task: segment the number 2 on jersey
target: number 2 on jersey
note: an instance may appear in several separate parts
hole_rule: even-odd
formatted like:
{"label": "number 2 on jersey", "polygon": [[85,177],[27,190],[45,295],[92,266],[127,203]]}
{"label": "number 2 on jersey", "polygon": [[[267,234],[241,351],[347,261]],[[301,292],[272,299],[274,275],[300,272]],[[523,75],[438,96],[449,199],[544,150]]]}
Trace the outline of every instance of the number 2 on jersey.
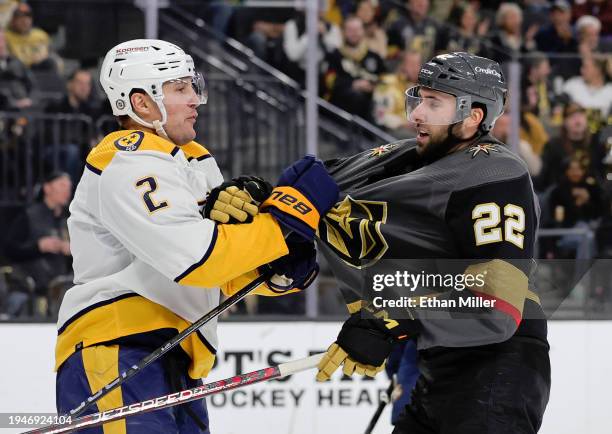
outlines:
{"label": "number 2 on jersey", "polygon": [[472,212],[472,219],[474,219],[474,233],[477,246],[487,244],[504,241],[504,239],[522,249],[523,248],[525,224],[525,214],[523,208],[513,204],[507,204],[504,208],[503,212],[505,217],[503,232],[499,225],[501,221],[501,209],[496,203],[490,202],[476,205]]}
{"label": "number 2 on jersey", "polygon": [[161,209],[169,206],[168,201],[162,201],[158,203],[152,198],[151,194],[155,192],[158,187],[157,182],[154,177],[148,176],[137,181],[135,185],[138,190],[144,186],[149,188],[143,193],[142,199],[150,214]]}

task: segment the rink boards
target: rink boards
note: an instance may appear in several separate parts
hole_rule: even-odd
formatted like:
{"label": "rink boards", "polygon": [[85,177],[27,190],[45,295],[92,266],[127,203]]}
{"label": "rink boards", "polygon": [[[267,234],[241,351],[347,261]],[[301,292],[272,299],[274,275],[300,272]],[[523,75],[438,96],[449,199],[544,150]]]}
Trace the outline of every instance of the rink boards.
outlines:
{"label": "rink boards", "polygon": [[[314,381],[314,370],[295,375],[285,380],[263,383],[209,398],[208,403],[213,434],[358,434],[363,432],[378,403],[380,393],[389,385],[386,376],[380,375],[374,380],[343,381],[338,373],[329,383],[321,384]],[[612,424],[609,414],[609,394],[612,389],[612,346],[608,344],[612,335],[612,321],[549,321],[549,338],[551,343],[552,393],[541,433],[546,434],[596,434],[612,432]],[[217,365],[207,380],[215,380],[323,351],[337,334],[341,323],[329,322],[232,322],[219,324],[220,347]],[[54,324],[2,324],[0,328],[0,342],[5,346],[0,363],[0,413],[25,412],[53,412],[55,399],[53,364],[53,350],[56,334]],[[389,414],[385,411],[374,433],[390,433]],[[3,424],[0,433],[16,433],[24,430],[6,428]]]}

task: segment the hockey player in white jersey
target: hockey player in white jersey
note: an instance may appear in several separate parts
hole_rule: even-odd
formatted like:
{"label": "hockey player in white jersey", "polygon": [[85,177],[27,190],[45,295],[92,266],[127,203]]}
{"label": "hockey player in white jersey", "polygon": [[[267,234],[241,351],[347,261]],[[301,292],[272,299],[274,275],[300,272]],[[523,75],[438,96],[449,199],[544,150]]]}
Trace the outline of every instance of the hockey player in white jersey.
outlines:
{"label": "hockey player in white jersey", "polygon": [[[298,290],[308,285],[316,271],[312,241],[319,218],[337,201],[338,189],[319,161],[307,156],[285,171],[276,190],[299,198],[302,210],[273,199],[266,201],[267,211],[249,218],[249,224],[223,225],[201,216],[208,193],[224,181],[212,154],[194,140],[198,105],[207,103],[203,77],[195,71],[192,58],[174,44],[158,40],[132,40],[111,48],[103,62],[100,81],[123,128],[106,136],[89,154],[70,209],[69,227],[74,264],[75,286],[67,292],[59,312],[56,350],[57,412],[63,415],[218,304],[221,291],[229,296],[258,276],[258,267],[276,261],[276,270],[285,275],[290,283],[280,290],[272,284],[262,285],[255,293],[271,296]],[[216,322],[212,321],[181,343],[179,348],[97,402],[88,412],[107,410],[193,386],[212,369],[217,347]],[[86,432],[123,433],[209,433],[206,406],[200,401],[119,421]],[[229,181],[236,191],[245,187],[245,183],[266,190],[264,181],[257,179]],[[286,237],[290,232],[303,246],[296,255]],[[235,208],[231,214],[243,221],[247,215]]]}

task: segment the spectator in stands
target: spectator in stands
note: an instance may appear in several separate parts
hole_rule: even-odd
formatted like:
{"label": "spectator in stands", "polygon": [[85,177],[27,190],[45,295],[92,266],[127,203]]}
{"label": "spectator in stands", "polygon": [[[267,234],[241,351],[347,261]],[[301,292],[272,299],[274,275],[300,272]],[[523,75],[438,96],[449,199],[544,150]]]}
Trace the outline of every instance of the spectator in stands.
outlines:
{"label": "spectator in stands", "polygon": [[369,49],[377,54],[382,58],[385,59],[387,55],[387,36],[385,32],[381,27],[378,22],[376,14],[376,10],[372,0],[358,0],[355,15],[361,19],[364,25],[365,33],[365,39]]}
{"label": "spectator in stands", "polygon": [[[308,36],[306,32],[306,18],[303,11],[298,11],[295,17],[290,20],[285,24],[283,36],[283,46],[284,54],[290,62],[282,68],[284,72],[291,76],[303,86],[305,82],[306,57],[308,49]],[[333,24],[328,23],[324,18],[324,11],[319,11],[318,40],[318,61],[322,60],[329,54],[341,46],[342,42],[342,34],[340,28]]]}
{"label": "spectator in stands", "polygon": [[341,27],[345,17],[351,14],[354,8],[353,0],[323,0],[318,4],[322,7],[319,8],[322,12],[326,22],[328,22],[339,27]]}
{"label": "spectator in stands", "polygon": [[56,69],[55,61],[50,56],[50,36],[42,29],[33,27],[32,11],[29,5],[25,3],[20,3],[15,10],[8,30],[6,34],[9,50],[12,54],[20,60],[26,67],[31,68],[45,70]]}
{"label": "spectator in stands", "polygon": [[[64,283],[69,279],[59,277],[70,275],[70,245],[68,239],[67,222],[67,206],[71,198],[72,184],[68,175],[61,172],[53,172],[46,177],[42,184],[42,200],[31,205],[25,210],[22,216],[16,219],[9,229],[9,236],[7,240],[7,255],[14,263],[14,267],[35,280],[35,291],[38,296],[55,304],[58,300],[48,300],[49,293],[55,291],[54,285],[60,281]],[[45,314],[47,307],[44,302],[40,313]]]}
{"label": "spectator in stands", "polygon": [[437,22],[432,18],[428,16],[430,4],[429,0],[406,0],[406,9],[397,9],[400,13],[399,17],[390,26],[387,31],[389,47],[387,57],[393,59],[399,59],[402,50],[416,50],[420,52],[423,58],[431,58],[438,49],[438,39],[439,27]]}
{"label": "spectator in stands", "polygon": [[232,21],[233,22],[231,35],[244,43],[253,50],[255,55],[276,67],[280,67],[285,59],[283,48],[283,35],[285,23],[295,15],[295,9],[280,7],[268,8],[254,7],[252,8],[237,8],[233,14]]}
{"label": "spectator in stands", "polygon": [[7,48],[5,36],[5,32],[0,28],[0,110],[19,110],[28,108],[32,106],[32,101],[30,95],[33,85],[30,73],[18,59],[10,54]]}
{"label": "spectator in stands", "polygon": [[549,24],[550,20],[549,16],[550,12],[551,2],[550,0],[524,0],[520,2],[524,13],[523,28],[528,28],[535,23],[540,28]]}
{"label": "spectator in stands", "polygon": [[[56,136],[50,122],[44,131],[45,159],[48,167],[58,168],[69,174],[74,185],[80,178],[83,168],[83,158],[81,150],[93,144],[85,142],[80,143],[74,139],[80,137],[88,137],[87,125],[83,123],[76,123],[73,127],[73,134],[70,135],[72,142],[61,141],[67,136]],[[51,114],[75,114],[90,116],[94,122],[102,113],[101,103],[92,96],[92,74],[86,69],[77,69],[70,75],[66,84],[66,93],[62,100],[49,104],[44,111]]]}
{"label": "spectator in stands", "polygon": [[409,50],[403,53],[402,59],[394,73],[384,74],[380,77],[380,81],[375,87],[373,96],[374,102],[374,116],[377,124],[389,130],[398,137],[410,137],[414,136],[414,132],[407,120],[405,108],[405,93],[407,89],[415,85],[417,81],[422,62],[422,56],[417,50]]}
{"label": "spectator in stands", "polygon": [[562,163],[565,159],[570,158],[579,160],[582,166],[588,170],[588,175],[599,181],[603,178],[605,171],[604,160],[606,153],[605,144],[601,142],[598,135],[591,134],[588,127],[587,112],[585,108],[575,103],[569,103],[564,109],[563,116],[564,120],[560,134],[552,139],[545,145],[542,156],[543,169],[536,183],[538,190],[542,191],[559,181]]}
{"label": "spectator in stands", "polygon": [[68,78],[66,85],[66,94],[60,101],[48,105],[45,112],[52,113],[81,114],[89,116],[94,120],[99,114],[99,105],[94,99],[92,95],[92,75],[88,70],[82,69],[76,69]]}
{"label": "spectator in stands", "polygon": [[577,223],[582,222],[586,223],[601,218],[605,210],[601,187],[593,177],[587,175],[586,171],[579,159],[575,158],[569,158],[564,160],[561,166],[562,176],[556,187],[552,190],[549,202],[551,214],[557,226],[562,227],[574,227]]}
{"label": "spectator in stands", "polygon": [[549,53],[573,53],[577,51],[577,45],[571,25],[571,6],[566,0],[556,0],[552,5],[550,11],[550,24],[544,27],[538,31],[535,37],[538,50]]}
{"label": "spectator in stands", "polygon": [[484,49],[483,38],[488,31],[490,22],[486,18],[480,21],[478,13],[474,5],[470,3],[458,3],[450,12],[448,19],[450,26],[446,26],[441,32],[441,37],[440,44],[446,51],[451,52],[462,51],[477,55],[484,53]]}
{"label": "spectator in stands", "polygon": [[586,56],[582,58],[582,66],[580,70],[580,76],[574,77],[568,80],[563,86],[563,90],[569,97],[573,101],[586,108],[590,109],[594,112],[593,116],[597,116],[601,119],[606,119],[608,115],[612,101],[612,85],[607,78],[606,64],[604,59],[597,58],[593,56]]}
{"label": "spectator in stands", "polygon": [[[563,0],[557,0],[552,5],[550,11],[550,24],[539,30],[535,37],[536,44],[538,50],[547,53],[551,53],[564,55],[577,53],[578,49],[578,45],[571,24],[571,7],[567,1]],[[551,57],[551,62],[556,75],[560,75],[567,78],[575,72],[577,67],[576,63],[563,57]]]}
{"label": "spectator in stands", "polygon": [[[517,146],[517,150],[519,155],[525,162],[532,177],[539,175],[542,167],[542,162],[540,156],[535,153],[532,145],[520,136]],[[508,113],[504,113],[496,121],[492,132],[494,137],[511,146],[510,139],[511,117]]]}
{"label": "spectator in stands", "polygon": [[[541,155],[544,147],[550,138],[543,123],[535,113],[538,96],[536,86],[525,86],[521,90],[520,133],[520,138],[530,144],[533,150],[537,155]],[[562,112],[559,116],[560,120],[559,127],[562,122]],[[562,111],[562,107],[559,109]]]}
{"label": "spectator in stands", "polygon": [[[563,161],[561,168],[563,174],[559,182],[552,190],[548,201],[549,213],[552,217],[552,225],[556,227],[571,228],[596,229],[604,214],[606,207],[602,189],[598,182],[592,177],[587,175],[585,168],[578,158],[569,158]],[[597,249],[594,232],[589,232],[586,235],[591,243],[585,245],[583,235],[565,235],[559,239],[553,249],[554,257],[561,258],[589,259],[594,256]]]}
{"label": "spectator in stands", "polygon": [[612,3],[608,0],[587,0],[585,1],[575,1],[573,7],[573,16],[576,20],[585,15],[591,15],[597,17],[601,21],[602,27],[601,35],[608,36],[612,36]]}
{"label": "spectator in stands", "polygon": [[326,60],[327,65],[325,79],[327,95],[332,103],[371,122],[373,121],[372,110],[372,95],[374,87],[379,79],[379,75],[386,72],[382,58],[368,49],[365,39],[365,34],[362,21],[356,15],[345,18],[343,25],[343,45],[328,56]]}
{"label": "spectator in stands", "polygon": [[528,57],[524,63],[525,67],[525,76],[523,81],[522,90],[531,87],[530,91],[535,95],[535,101],[531,101],[531,112],[539,117],[544,124],[550,127],[553,123],[553,119],[556,113],[560,120],[562,108],[555,93],[550,79],[551,73],[551,69],[549,61],[546,55],[540,52],[534,52]]}
{"label": "spectator in stands", "polygon": [[537,27],[534,26],[530,28],[523,34],[522,24],[523,20],[523,14],[521,9],[516,3],[502,3],[499,8],[496,15],[496,23],[497,31],[491,38],[491,43],[489,57],[501,63],[507,62],[516,56],[534,49],[535,45],[533,40]]}
{"label": "spectator in stands", "polygon": [[611,42],[609,39],[606,41],[602,41],[600,37],[601,31],[601,21],[596,17],[589,15],[583,15],[576,22],[576,31],[578,43],[578,51],[583,56],[588,56],[595,52],[604,53],[612,51]]}

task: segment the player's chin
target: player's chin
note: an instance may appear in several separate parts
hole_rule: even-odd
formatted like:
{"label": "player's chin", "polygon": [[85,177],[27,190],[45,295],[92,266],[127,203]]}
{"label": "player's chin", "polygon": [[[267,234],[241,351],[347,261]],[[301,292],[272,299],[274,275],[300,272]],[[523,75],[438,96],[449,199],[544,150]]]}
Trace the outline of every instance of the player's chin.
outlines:
{"label": "player's chin", "polygon": [[194,129],[195,124],[195,120],[189,119],[188,119],[185,125],[184,131],[185,135],[190,137],[190,140],[193,140],[196,136],[195,127]]}
{"label": "player's chin", "polygon": [[429,144],[430,140],[430,136],[428,135],[424,135],[418,134],[416,138],[417,148],[416,148],[418,153],[422,153],[425,151]]}

